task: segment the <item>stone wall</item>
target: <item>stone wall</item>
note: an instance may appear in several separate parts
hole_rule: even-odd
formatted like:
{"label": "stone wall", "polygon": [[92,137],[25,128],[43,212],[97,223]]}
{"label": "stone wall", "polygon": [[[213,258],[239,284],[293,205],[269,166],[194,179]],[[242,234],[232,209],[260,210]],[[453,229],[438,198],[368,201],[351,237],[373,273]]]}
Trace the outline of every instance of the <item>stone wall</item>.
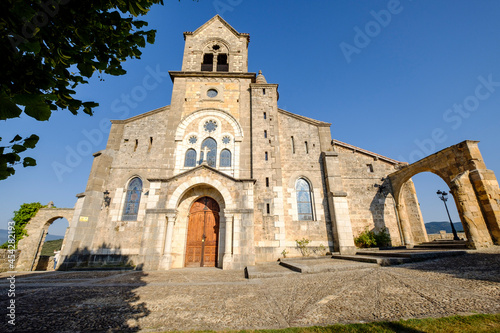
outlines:
{"label": "stone wall", "polygon": [[[444,230],[442,230],[438,233],[434,234],[427,234],[428,238],[428,241],[441,240],[453,240],[454,236],[453,233],[448,233]],[[466,238],[466,236],[464,232],[457,232],[458,237],[465,240]]]}
{"label": "stone wall", "polygon": [[[9,257],[10,255],[7,249],[0,249],[0,272],[13,271],[17,270],[16,269],[11,267],[11,263],[9,261]],[[14,253],[15,259],[14,263],[14,267],[16,266],[19,258],[20,252],[20,250],[15,250]]]}

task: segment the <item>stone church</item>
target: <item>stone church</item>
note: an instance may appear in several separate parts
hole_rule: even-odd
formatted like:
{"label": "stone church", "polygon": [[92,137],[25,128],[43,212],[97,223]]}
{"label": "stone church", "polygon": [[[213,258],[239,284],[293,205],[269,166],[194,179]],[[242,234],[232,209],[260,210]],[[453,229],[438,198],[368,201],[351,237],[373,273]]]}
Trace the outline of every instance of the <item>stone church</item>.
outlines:
{"label": "stone church", "polygon": [[[334,252],[349,254],[355,251],[353,237],[366,229],[381,231],[386,227],[394,246],[402,244],[403,235],[396,207],[388,186],[387,175],[399,169],[400,162],[333,139],[329,123],[298,115],[278,107],[278,84],[267,82],[263,74],[248,71],[248,56],[249,34],[238,32],[218,15],[193,32],[184,32],[185,46],[181,71],[169,71],[173,86],[171,104],[128,119],[113,121],[106,149],[96,152],[85,193],[79,193],[61,257],[61,268],[92,262],[126,260],[144,269],[163,270],[184,267],[214,266],[224,269],[240,269],[260,262],[275,261],[285,253],[289,256],[300,256],[296,240],[309,239],[308,247],[317,253]],[[406,218],[411,220],[413,239],[424,241],[426,236],[412,180],[402,188]]]}

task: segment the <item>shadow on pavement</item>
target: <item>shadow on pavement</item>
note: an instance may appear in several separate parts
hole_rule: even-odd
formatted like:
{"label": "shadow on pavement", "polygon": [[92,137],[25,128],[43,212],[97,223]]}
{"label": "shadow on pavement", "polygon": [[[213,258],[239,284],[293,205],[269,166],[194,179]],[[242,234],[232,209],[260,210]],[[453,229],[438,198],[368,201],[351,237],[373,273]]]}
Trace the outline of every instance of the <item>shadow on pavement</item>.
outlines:
{"label": "shadow on pavement", "polygon": [[[140,330],[139,320],[152,312],[141,302],[136,290],[147,283],[143,279],[148,275],[137,266],[135,270],[110,270],[74,271],[16,274],[15,289],[15,296],[10,298],[4,297],[0,300],[0,316],[5,319],[3,323],[6,329],[1,331],[30,332],[50,331],[55,332],[92,332],[96,331],[117,332],[135,332]],[[15,326],[8,324],[7,307],[12,299],[15,301]],[[4,278],[0,283],[0,289],[5,290],[9,288],[8,280]],[[125,255],[123,260],[129,262]]]}

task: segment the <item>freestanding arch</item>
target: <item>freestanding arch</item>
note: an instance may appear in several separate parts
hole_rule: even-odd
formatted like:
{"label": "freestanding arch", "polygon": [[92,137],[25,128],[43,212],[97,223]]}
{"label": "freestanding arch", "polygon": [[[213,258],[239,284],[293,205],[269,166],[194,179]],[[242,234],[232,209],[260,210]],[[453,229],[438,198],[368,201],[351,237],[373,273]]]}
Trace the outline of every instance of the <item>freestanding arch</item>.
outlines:
{"label": "freestanding arch", "polygon": [[[74,209],[62,208],[42,208],[37,213],[28,223],[26,226],[26,230],[28,235],[19,241],[18,246],[20,253],[19,259],[16,268],[19,271],[29,271],[34,270],[38,263],[41,249],[50,226],[54,221],[60,218],[66,218],[70,224],[74,213]],[[66,237],[63,243],[63,248],[64,248]]]}
{"label": "freestanding arch", "polygon": [[388,176],[391,184],[404,236],[405,244],[410,246],[414,244],[411,232],[411,227],[402,193],[402,189],[407,181],[416,174],[423,172],[431,172],[442,178],[449,187],[453,197],[468,240],[468,246],[472,248],[488,247],[493,244],[500,244],[500,192],[497,180],[493,172],[486,168],[477,144],[479,141],[466,140],[456,145],[449,147],[416,162],[405,166]]}

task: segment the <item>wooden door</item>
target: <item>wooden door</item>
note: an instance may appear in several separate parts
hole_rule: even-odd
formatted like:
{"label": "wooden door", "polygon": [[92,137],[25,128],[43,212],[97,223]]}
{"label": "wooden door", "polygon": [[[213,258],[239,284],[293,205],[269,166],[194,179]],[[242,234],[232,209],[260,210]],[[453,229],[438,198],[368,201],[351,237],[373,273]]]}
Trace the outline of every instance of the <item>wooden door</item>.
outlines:
{"label": "wooden door", "polygon": [[186,250],[185,267],[215,267],[217,264],[218,244],[219,224],[219,206],[214,199],[207,197],[203,197],[195,201],[191,208],[189,216],[188,231]]}

